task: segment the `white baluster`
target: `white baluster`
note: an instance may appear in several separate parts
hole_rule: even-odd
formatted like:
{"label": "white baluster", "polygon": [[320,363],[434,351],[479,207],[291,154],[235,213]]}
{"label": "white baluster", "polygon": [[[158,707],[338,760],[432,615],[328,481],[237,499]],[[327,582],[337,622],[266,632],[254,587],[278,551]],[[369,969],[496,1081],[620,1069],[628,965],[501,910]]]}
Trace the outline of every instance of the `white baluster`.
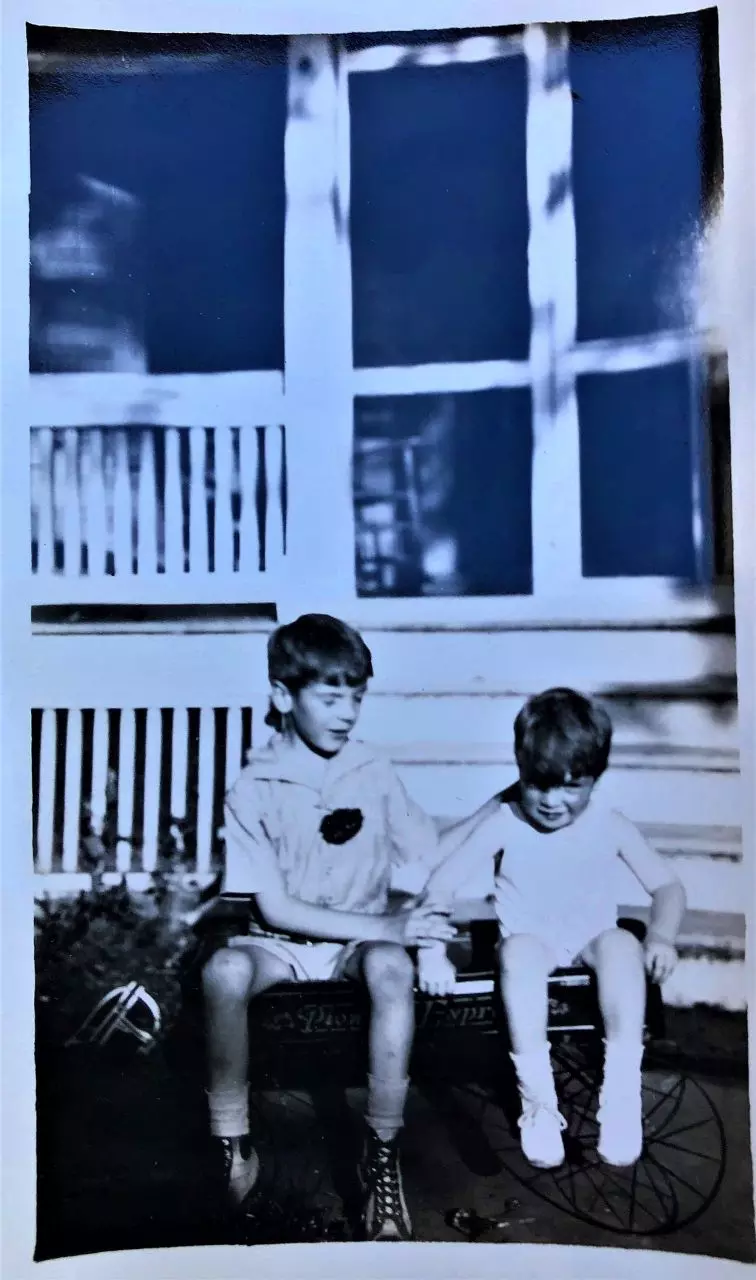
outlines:
{"label": "white baluster", "polygon": [[52,571],[51,495],[51,444],[52,434],[49,428],[32,429],[30,437],[30,484],[32,537],[37,543],[37,572],[42,575]]}
{"label": "white baluster", "polygon": [[82,716],[80,710],[70,710],[68,714],[65,760],[64,817],[62,864],[63,872],[76,872],[79,868],[81,809],[82,739]]}
{"label": "white baluster", "polygon": [[189,568],[192,574],[205,575],[208,571],[208,540],[207,495],[205,475],[206,455],[206,442],[205,429],[201,427],[193,427],[190,431],[190,487],[189,491],[190,531]]}
{"label": "white baluster", "polygon": [[226,745],[225,784],[226,791],[234,783],[241,769],[242,739],[242,721],[240,708],[234,707],[228,709],[227,720]]}
{"label": "white baluster", "polygon": [[215,559],[214,566],[216,575],[225,578],[232,574],[234,562],[233,547],[233,524],[231,504],[231,496],[233,476],[232,428],[224,426],[216,428],[214,433],[215,447]]}
{"label": "white baluster", "polygon": [[240,572],[248,577],[259,573],[259,540],[256,509],[256,491],[258,471],[257,434],[254,426],[248,425],[240,428],[239,435],[241,506],[240,529]]}
{"label": "white baluster", "polygon": [[141,428],[139,436],[138,503],[137,512],[137,564],[140,577],[156,574],[157,570],[157,504],[154,429],[150,427]]}
{"label": "white baluster", "polygon": [[59,428],[53,431],[52,464],[52,522],[53,564],[55,565],[55,549],[59,549],[64,544],[65,530],[65,506],[67,485],[66,464],[63,433]]}
{"label": "white baluster", "polygon": [[101,835],[106,815],[107,806],[109,723],[108,710],[99,708],[94,710],[93,721],[91,795],[89,804],[91,825],[95,833]]}
{"label": "white baluster", "polygon": [[103,473],[102,432],[98,427],[80,431],[80,486],[81,540],[87,551],[87,573],[89,577],[101,577],[105,569],[106,535],[105,526],[105,508],[106,504]]}
{"label": "white baluster", "polygon": [[115,429],[102,429],[99,437],[100,441],[103,484],[105,538],[104,545],[103,573],[107,567],[108,559],[112,555],[115,563],[116,546],[115,537],[115,505],[116,501],[115,490],[116,470],[118,463],[116,447],[117,440]]}
{"label": "white baluster", "polygon": [[81,496],[79,487],[78,460],[78,431],[74,428],[66,428],[63,434],[63,443],[66,479],[64,493],[63,516],[64,571],[67,577],[79,577],[81,570],[81,547],[82,543]]}
{"label": "white baluster", "polygon": [[132,573],[132,499],[129,474],[129,465],[127,435],[127,429],[111,428],[115,435],[115,465],[113,507],[115,573],[122,578]]}
{"label": "white baluster", "polygon": [[118,778],[118,836],[116,856],[117,871],[127,871],[131,869],[133,828],[134,818],[135,752],[135,714],[133,709],[122,708],[120,719]]}
{"label": "white baluster", "polygon": [[161,743],[162,737],[162,719],[160,709],[151,708],[146,711],[146,748],[144,778],[144,799],[142,871],[154,871],[157,859],[159,828]]}
{"label": "white baluster", "polygon": [[204,707],[200,712],[199,741],[199,766],[197,804],[197,859],[196,870],[199,875],[207,872],[210,868],[212,841],[213,796],[215,751],[215,719],[213,709]]}
{"label": "white baluster", "polygon": [[188,714],[184,708],[175,708],[173,714],[171,761],[171,817],[179,819],[185,818],[187,810],[187,772],[188,750]]}
{"label": "white baluster", "polygon": [[268,426],[265,432],[265,457],[267,480],[267,502],[265,522],[265,565],[268,572],[272,572],[283,557],[283,524],[281,494],[281,479],[283,463],[283,447],[282,430],[278,425]]}
{"label": "white baluster", "polygon": [[167,576],[181,574],[184,570],[183,519],[182,502],[182,488],[179,429],[170,427],[164,431],[165,449],[165,482],[164,505],[165,555],[165,572]]}
{"label": "white baluster", "polygon": [[37,832],[37,872],[46,873],[52,871],[54,839],[54,816],[56,761],[57,727],[55,710],[43,709],[41,716],[41,724]]}

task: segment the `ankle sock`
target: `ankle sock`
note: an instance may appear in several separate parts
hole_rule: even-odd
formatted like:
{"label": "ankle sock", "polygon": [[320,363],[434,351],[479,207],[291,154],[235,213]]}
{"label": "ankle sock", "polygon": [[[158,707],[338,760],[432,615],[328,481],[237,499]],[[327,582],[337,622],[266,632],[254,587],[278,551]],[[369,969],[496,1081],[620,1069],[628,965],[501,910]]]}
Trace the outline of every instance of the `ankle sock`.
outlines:
{"label": "ankle sock", "polygon": [[211,1134],[216,1137],[227,1138],[237,1138],[246,1135],[249,1131],[248,1090],[245,1086],[239,1089],[225,1090],[207,1090]]}
{"label": "ankle sock", "polygon": [[402,1126],[409,1083],[409,1079],[397,1080],[389,1080],[368,1074],[368,1096],[365,1120],[383,1142],[387,1142],[392,1140]]}

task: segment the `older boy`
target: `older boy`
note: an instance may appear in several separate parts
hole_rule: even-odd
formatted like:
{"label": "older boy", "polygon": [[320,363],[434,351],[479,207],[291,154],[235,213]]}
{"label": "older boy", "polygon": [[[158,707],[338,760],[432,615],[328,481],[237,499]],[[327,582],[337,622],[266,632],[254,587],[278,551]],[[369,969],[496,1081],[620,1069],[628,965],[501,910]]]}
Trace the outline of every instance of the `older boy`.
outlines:
{"label": "older boy", "polygon": [[411,801],[388,760],[376,750],[351,739],[372,670],[371,654],[361,637],[337,618],[310,614],[274,632],[269,644],[270,711],[268,721],[276,731],[268,747],[255,754],[229,793],[226,804],[226,868],[224,893],[253,898],[260,921],[213,955],[203,971],[209,1053],[211,1131],[223,1145],[231,1201],[240,1205],[255,1185],[260,1165],[250,1141],[247,1096],[249,1001],[276,983],[351,977],[365,982],[371,1002],[366,1140],[359,1173],[365,1190],[364,1228],[367,1239],[410,1240],[411,1224],[403,1193],[397,1145],[408,1085],[407,1071],[414,1029],[413,966],[406,947],[453,937],[447,919],[422,904],[393,914],[387,901],[394,867],[417,861],[429,872],[440,860],[434,823]]}

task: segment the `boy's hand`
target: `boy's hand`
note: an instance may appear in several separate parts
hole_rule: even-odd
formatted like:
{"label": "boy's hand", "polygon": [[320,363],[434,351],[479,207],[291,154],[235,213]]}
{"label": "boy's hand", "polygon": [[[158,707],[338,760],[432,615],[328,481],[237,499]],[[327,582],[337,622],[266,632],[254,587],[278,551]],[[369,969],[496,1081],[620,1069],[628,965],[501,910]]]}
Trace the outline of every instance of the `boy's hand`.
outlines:
{"label": "boy's hand", "polygon": [[661,984],[671,976],[678,963],[678,955],[676,947],[671,943],[651,937],[644,943],[645,969],[653,981]]}
{"label": "boy's hand", "polygon": [[445,942],[453,940],[456,936],[456,930],[449,922],[449,914],[430,904],[421,903],[401,910],[387,919],[388,939],[406,947],[423,946],[430,942]]}
{"label": "boy's hand", "polygon": [[417,957],[418,973],[418,984],[421,991],[432,996],[447,996],[453,992],[456,981],[456,969],[447,956],[444,948],[438,944],[419,948]]}

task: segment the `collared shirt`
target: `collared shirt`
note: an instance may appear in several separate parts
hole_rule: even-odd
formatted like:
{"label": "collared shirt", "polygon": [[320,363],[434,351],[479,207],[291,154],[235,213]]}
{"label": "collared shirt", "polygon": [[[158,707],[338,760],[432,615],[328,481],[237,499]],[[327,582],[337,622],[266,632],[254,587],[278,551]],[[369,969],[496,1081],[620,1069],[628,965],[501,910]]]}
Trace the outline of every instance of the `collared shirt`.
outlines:
{"label": "collared shirt", "polygon": [[[386,909],[393,869],[419,863],[428,875],[439,861],[437,829],[432,819],[410,798],[390,761],[376,749],[352,740],[327,765],[324,773],[316,774],[307,758],[291,748],[282,736],[274,736],[267,748],[255,753],[226,797],[225,816],[226,862],[224,892],[254,896],[283,877],[287,893],[298,900],[339,910],[379,914]],[[343,844],[328,844],[320,830],[324,817],[338,809],[358,809],[362,815],[361,829]]]}

